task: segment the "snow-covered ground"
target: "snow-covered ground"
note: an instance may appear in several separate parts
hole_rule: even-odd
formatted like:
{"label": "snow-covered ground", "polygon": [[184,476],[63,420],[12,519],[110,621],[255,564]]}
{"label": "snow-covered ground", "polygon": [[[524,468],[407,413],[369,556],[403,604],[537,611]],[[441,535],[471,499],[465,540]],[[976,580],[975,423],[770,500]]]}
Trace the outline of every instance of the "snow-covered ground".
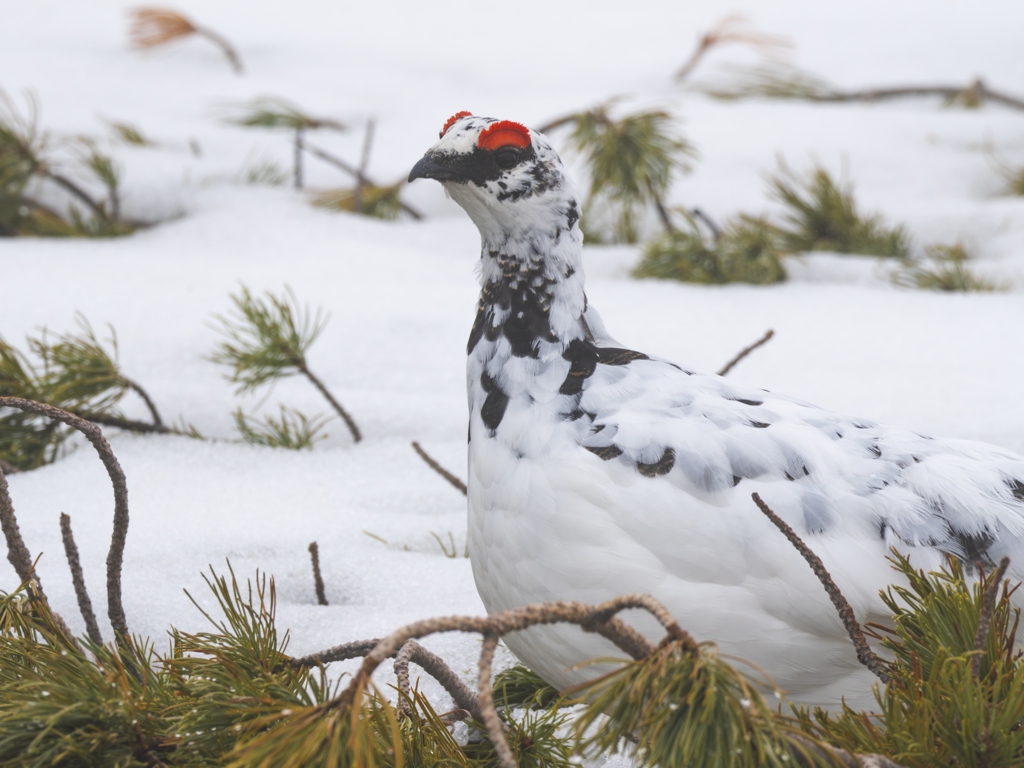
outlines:
{"label": "snow-covered ground", "polygon": [[[131,630],[160,640],[169,625],[198,630],[204,621],[181,590],[212,603],[199,575],[209,565],[247,577],[259,569],[276,577],[279,626],[290,630],[296,654],[383,633],[428,615],[483,612],[465,558],[465,499],[420,461],[408,444],[415,439],[456,474],[465,475],[464,345],[475,309],[477,231],[435,183],[419,182],[403,194],[428,217],[422,222],[387,223],[313,209],[300,192],[238,183],[243,167],[266,159],[289,165],[287,134],[230,127],[219,119],[227,107],[262,95],[281,96],[355,126],[349,133],[311,138],[352,162],[358,159],[365,120],[378,118],[370,174],[387,183],[405,175],[451,113],[465,109],[535,125],[618,94],[674,111],[700,153],[694,173],[675,184],[672,203],[699,206],[715,217],[770,210],[763,179],[780,157],[797,170],[817,161],[855,183],[860,206],[907,225],[916,245],[962,240],[976,255],[978,272],[1013,283],[1007,293],[950,295],[897,289],[880,277],[872,260],[815,253],[790,264],[791,282],[773,287],[702,287],[629,278],[638,251],[629,247],[587,247],[588,295],[615,336],[630,347],[713,371],[770,327],[777,337],[731,373],[738,380],[925,433],[982,440],[1024,453],[1024,198],[1005,197],[993,155],[1024,165],[1024,114],[992,105],[976,111],[943,110],[930,99],[871,105],[822,105],[759,101],[724,103],[673,86],[671,75],[689,54],[696,37],[728,12],[742,11],[757,29],[793,40],[792,61],[842,86],[967,82],[979,74],[993,87],[1024,94],[1021,3],[822,2],[523,2],[491,8],[476,1],[361,3],[187,0],[175,6],[235,42],[248,69],[238,78],[209,43],[193,39],[144,54],[127,50],[125,2],[5,2],[0,29],[0,86],[17,101],[26,89],[38,96],[43,126],[61,134],[107,135],[101,118],[134,124],[160,146],[111,148],[125,172],[124,201],[128,214],[164,223],[118,240],[0,240],[0,334],[16,345],[41,326],[70,331],[75,311],[117,329],[124,372],[147,387],[168,421],[183,417],[217,442],[106,432],[128,478],[132,520],[124,563],[125,608]],[[239,403],[218,367],[206,360],[219,338],[209,324],[241,282],[258,291],[290,285],[301,299],[332,313],[308,360],[362,427],[366,440],[354,447],[342,424],[332,421],[329,439],[301,453],[239,445],[230,413]],[[97,615],[106,616],[103,577],[112,513],[110,485],[91,448],[83,444],[53,465],[8,478],[21,529],[53,604],[75,629],[82,630],[57,527],[61,511],[71,516]],[[474,672],[478,638],[449,634],[424,641],[469,678]],[[306,381],[281,383],[264,407],[283,402],[311,414],[327,408]],[[317,540],[330,607],[317,607],[306,547]],[[306,170],[310,186],[346,186],[338,171],[310,159]],[[740,47],[715,51],[695,75],[701,80],[723,63],[752,60]],[[452,532],[460,557],[447,559],[433,536]],[[0,589],[18,583],[12,569],[0,569]],[[140,402],[128,402],[132,415],[145,416]]]}

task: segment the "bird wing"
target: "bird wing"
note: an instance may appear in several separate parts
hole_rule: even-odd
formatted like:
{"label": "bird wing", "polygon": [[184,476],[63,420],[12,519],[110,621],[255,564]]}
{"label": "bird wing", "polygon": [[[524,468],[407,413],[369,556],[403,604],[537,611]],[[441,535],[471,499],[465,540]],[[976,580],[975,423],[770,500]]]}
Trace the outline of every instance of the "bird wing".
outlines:
{"label": "bird wing", "polygon": [[996,447],[964,440],[941,440],[818,408],[812,404],[692,371],[626,349],[600,348],[592,372],[583,380],[577,408],[591,421],[580,444],[603,461],[629,466],[652,482],[672,484],[692,498],[720,508],[749,503],[754,490],[806,540],[840,536],[875,539],[887,547],[928,548],[973,563],[989,564],[1006,554],[1021,567],[1024,560],[1024,458]]}

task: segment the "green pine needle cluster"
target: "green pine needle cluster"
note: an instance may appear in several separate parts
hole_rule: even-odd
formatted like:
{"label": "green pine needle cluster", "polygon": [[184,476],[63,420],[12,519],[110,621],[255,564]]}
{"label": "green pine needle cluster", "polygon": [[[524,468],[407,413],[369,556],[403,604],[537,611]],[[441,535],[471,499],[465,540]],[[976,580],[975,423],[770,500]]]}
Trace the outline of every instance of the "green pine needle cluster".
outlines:
{"label": "green pine needle cluster", "polygon": [[144,135],[140,129],[130,123],[111,121],[106,121],[115,139],[126,145],[142,147],[153,147],[157,144]]}
{"label": "green pine needle cluster", "polygon": [[268,128],[281,128],[293,130],[305,130],[328,129],[339,131],[346,131],[346,126],[333,119],[312,117],[293,104],[283,99],[270,97],[256,98],[249,103],[236,106],[233,114],[226,118],[226,122],[245,127]]}
{"label": "green pine needle cluster", "polygon": [[[391,221],[397,220],[402,212],[399,194],[402,183],[386,186],[366,185],[359,190],[361,211],[364,215]],[[335,211],[354,212],[356,207],[357,188],[347,188],[331,189],[320,191],[313,196],[311,201],[314,206]]]}
{"label": "green pine needle cluster", "polygon": [[328,318],[319,309],[312,315],[309,308],[300,305],[292,289],[286,286],[284,295],[279,297],[268,291],[261,297],[253,295],[243,284],[239,293],[230,295],[235,310],[232,316],[215,315],[216,327],[226,338],[211,357],[211,361],[230,367],[229,381],[237,385],[237,394],[249,393],[269,383],[301,373],[306,367],[306,352],[324,329]]}
{"label": "green pine needle cluster", "polygon": [[720,284],[738,282],[760,285],[776,283],[786,279],[786,273],[781,260],[785,253],[781,246],[779,232],[764,220],[743,215],[728,223],[717,237],[708,239],[692,219],[688,229],[666,232],[645,244],[641,260],[632,272],[635,278],[651,277],[706,284]]}
{"label": "green pine needle cluster", "polygon": [[927,259],[903,258],[891,278],[895,284],[905,287],[951,292],[989,292],[1006,290],[1008,286],[981,277],[973,273],[967,263],[970,257],[963,245],[959,243],[952,245],[933,244],[925,248]]}
{"label": "green pine needle cluster", "polygon": [[642,215],[651,205],[662,206],[674,176],[691,170],[689,160],[695,153],[693,147],[679,135],[673,117],[666,112],[657,110],[639,112],[617,119],[610,117],[608,104],[573,116],[570,145],[585,158],[590,177],[587,209],[607,210],[612,220],[605,229],[590,214],[585,225],[589,238],[596,241],[637,242]]}
{"label": "green pine needle cluster", "polygon": [[[1009,604],[1005,584],[993,611],[989,633],[980,652],[974,650],[982,609],[982,594],[989,581],[966,583],[961,563],[950,560],[948,570],[932,574],[914,569],[908,559],[895,553],[894,564],[908,582],[908,587],[891,587],[883,596],[893,618],[895,630],[886,632],[882,643],[894,657],[885,667],[894,681],[878,694],[880,713],[871,716],[845,709],[840,713],[799,711],[804,729],[844,749],[884,754],[911,768],[939,768],[954,765],[975,768],[1007,768],[1024,765],[1024,666],[1020,652],[1014,648],[1020,613]],[[976,675],[971,668],[972,658],[981,656]]]}
{"label": "green pine needle cluster", "polygon": [[[107,191],[107,199],[97,199],[70,178],[57,171],[54,142],[39,129],[37,107],[34,101],[28,100],[28,115],[22,115],[8,97],[0,90],[0,237],[32,236],[87,237],[108,237],[129,234],[134,228],[121,218],[119,194],[120,170],[111,158],[100,151],[92,141],[80,138],[71,142],[70,162],[75,163],[75,170],[91,178]],[[43,183],[61,188],[73,198],[64,215],[37,199],[34,191]]]}
{"label": "green pine needle cluster", "polygon": [[[225,338],[208,359],[231,368],[227,378],[237,386],[237,394],[249,393],[284,378],[301,374],[317,388],[348,427],[357,443],[362,435],[351,417],[307,365],[306,353],[327,325],[328,316],[319,308],[313,314],[308,306],[301,305],[290,287],[280,297],[267,290],[262,297],[253,295],[243,284],[239,293],[231,296],[235,312],[229,316],[215,315],[215,327]],[[259,445],[297,449],[312,447],[326,421],[319,416],[307,417],[298,411],[281,406],[280,419],[269,416],[256,424],[239,409],[235,414],[236,423],[244,441]]]}
{"label": "green pine needle cluster", "polygon": [[531,709],[551,707],[564,699],[559,691],[548,684],[537,674],[523,665],[516,665],[496,674],[493,683],[495,705],[503,707]]}
{"label": "green pine needle cluster", "polygon": [[[27,338],[28,347],[37,362],[0,338],[0,396],[25,398],[49,404],[88,418],[104,416],[123,418],[115,408],[128,391],[138,387],[121,372],[118,362],[117,338],[111,326],[107,347],[100,341],[84,316],[78,314],[79,333],[66,333],[52,337],[44,331],[38,336]],[[63,442],[72,432],[53,420],[19,411],[0,416],[0,458],[7,464],[22,470],[34,469],[55,459]]]}
{"label": "green pine needle cluster", "polygon": [[327,434],[320,432],[330,419],[319,415],[308,417],[296,410],[280,405],[280,418],[268,415],[261,419],[245,415],[240,407],[234,414],[236,426],[245,442],[256,445],[294,450],[311,449],[315,443],[326,438]]}
{"label": "green pine needle cluster", "polygon": [[785,206],[784,223],[780,230],[784,248],[790,252],[823,251],[884,257],[905,257],[909,251],[909,239],[902,226],[888,228],[878,216],[864,217],[857,209],[850,186],[840,187],[823,167],[815,166],[809,174],[802,178],[782,164],[778,173],[768,178],[770,196]]}

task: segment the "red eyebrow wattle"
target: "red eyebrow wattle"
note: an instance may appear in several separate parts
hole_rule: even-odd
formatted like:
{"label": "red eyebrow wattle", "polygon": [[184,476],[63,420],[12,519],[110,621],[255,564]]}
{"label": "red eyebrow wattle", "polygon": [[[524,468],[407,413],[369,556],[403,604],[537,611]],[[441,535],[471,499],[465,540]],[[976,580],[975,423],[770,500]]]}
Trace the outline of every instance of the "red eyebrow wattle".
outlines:
{"label": "red eyebrow wattle", "polygon": [[448,119],[442,128],[439,136],[443,137],[450,127],[459,119],[463,117],[472,116],[472,113],[468,111],[460,111]]}
{"label": "red eyebrow wattle", "polygon": [[482,132],[478,140],[478,146],[482,149],[491,150],[505,146],[528,147],[531,142],[529,130],[522,124],[506,120],[494,123]]}

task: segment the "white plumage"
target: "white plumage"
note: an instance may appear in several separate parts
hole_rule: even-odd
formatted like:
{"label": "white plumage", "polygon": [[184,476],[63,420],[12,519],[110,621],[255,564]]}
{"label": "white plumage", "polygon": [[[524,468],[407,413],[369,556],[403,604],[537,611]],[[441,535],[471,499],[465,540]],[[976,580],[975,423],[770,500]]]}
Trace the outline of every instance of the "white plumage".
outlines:
{"label": "white plumage", "polygon": [[[469,443],[469,546],[476,583],[485,605],[492,612],[539,601],[564,599],[597,602],[625,592],[652,593],[690,633],[763,668],[794,701],[834,706],[842,695],[853,706],[871,706],[871,675],[859,664],[839,617],[804,560],[754,506],[750,493],[757,492],[819,555],[862,622],[888,619],[877,592],[896,578],[885,558],[891,546],[910,554],[916,567],[937,568],[947,553],[972,566],[1010,556],[1015,579],[1024,573],[1024,458],[982,443],[936,439],[850,417],[618,347],[584,297],[578,198],[557,155],[544,137],[517,124],[459,113],[409,176],[439,179],[482,232],[481,296],[468,347]],[[593,657],[622,656],[607,641],[571,626],[533,628],[505,638],[514,653],[549,682],[561,688],[594,676],[594,669],[575,666]],[[653,622],[638,612],[624,616],[656,641],[662,635]]]}

